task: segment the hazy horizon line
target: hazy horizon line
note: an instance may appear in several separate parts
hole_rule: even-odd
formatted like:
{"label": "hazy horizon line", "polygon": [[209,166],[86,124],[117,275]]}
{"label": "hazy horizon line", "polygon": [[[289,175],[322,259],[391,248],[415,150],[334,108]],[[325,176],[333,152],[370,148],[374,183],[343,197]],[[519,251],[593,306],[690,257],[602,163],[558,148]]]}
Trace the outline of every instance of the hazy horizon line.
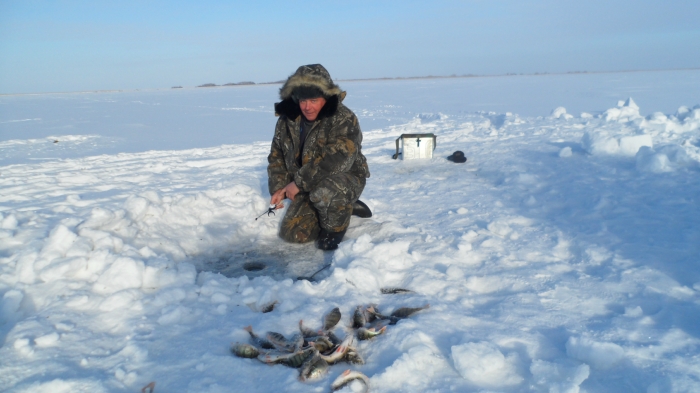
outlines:
{"label": "hazy horizon line", "polygon": [[[425,76],[395,77],[357,78],[345,79],[335,79],[336,82],[385,81],[392,81],[430,79],[473,78],[498,77],[539,76],[570,75],[601,74],[648,72],[679,71],[685,71],[700,70],[700,67],[690,67],[686,68],[636,69],[626,70],[598,71],[578,71],[556,72],[512,73],[495,74],[429,75]],[[103,89],[91,90],[43,92],[25,93],[0,93],[0,96],[40,95],[49,94],[73,94],[96,93],[109,93],[124,92],[169,90],[178,89],[206,89],[219,88],[246,87],[264,85],[283,84],[286,79],[282,80],[256,83],[258,82],[247,81],[234,83],[227,83],[218,85],[213,83],[206,83],[196,86],[180,86],[145,88],[115,89]]]}

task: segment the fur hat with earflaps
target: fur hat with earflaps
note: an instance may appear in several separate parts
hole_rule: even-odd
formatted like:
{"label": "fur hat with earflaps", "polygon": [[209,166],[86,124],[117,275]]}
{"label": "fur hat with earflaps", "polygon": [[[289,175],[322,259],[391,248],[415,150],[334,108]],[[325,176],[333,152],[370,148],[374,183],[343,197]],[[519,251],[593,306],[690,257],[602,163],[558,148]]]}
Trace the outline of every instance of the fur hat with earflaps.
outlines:
{"label": "fur hat with earflaps", "polygon": [[279,93],[282,101],[275,104],[275,115],[284,115],[291,119],[295,119],[302,114],[298,104],[300,100],[322,97],[326,99],[326,103],[319,114],[319,119],[333,115],[336,111],[340,102],[345,98],[346,93],[340,89],[338,85],[334,83],[326,69],[321,64],[312,64],[299,67],[294,74],[289,77],[281,88]]}
{"label": "fur hat with earflaps", "polygon": [[295,73],[290,76],[280,90],[280,99],[285,100],[291,98],[296,101],[303,99],[322,97],[327,98],[340,95],[343,92],[338,85],[334,83],[328,71],[321,64],[313,64],[311,65],[305,65],[298,68]]}

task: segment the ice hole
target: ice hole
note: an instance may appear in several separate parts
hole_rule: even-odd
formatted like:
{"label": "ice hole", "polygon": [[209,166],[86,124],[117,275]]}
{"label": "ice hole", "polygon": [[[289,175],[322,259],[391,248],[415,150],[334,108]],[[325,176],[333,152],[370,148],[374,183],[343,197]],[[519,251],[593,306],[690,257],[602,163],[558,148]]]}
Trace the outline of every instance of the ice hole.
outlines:
{"label": "ice hole", "polygon": [[[315,248],[313,244],[297,245],[282,244],[273,249],[220,252],[208,255],[202,255],[192,260],[198,271],[207,271],[221,274],[231,278],[245,276],[250,278],[266,276],[279,280],[290,278],[295,279],[312,275],[332,260],[332,253],[325,253]],[[325,269],[322,273],[314,277],[320,279],[328,275],[329,269]]]}
{"label": "ice hole", "polygon": [[243,269],[247,271],[258,271],[262,270],[266,268],[266,264],[259,262],[248,262],[243,264]]}

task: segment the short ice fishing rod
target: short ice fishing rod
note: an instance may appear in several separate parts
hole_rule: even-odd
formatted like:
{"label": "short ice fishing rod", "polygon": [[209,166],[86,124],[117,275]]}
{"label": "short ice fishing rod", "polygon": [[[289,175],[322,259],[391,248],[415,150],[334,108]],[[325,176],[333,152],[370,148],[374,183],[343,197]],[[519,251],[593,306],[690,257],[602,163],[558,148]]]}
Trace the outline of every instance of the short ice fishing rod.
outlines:
{"label": "short ice fishing rod", "polygon": [[271,204],[270,206],[269,204],[268,210],[262,213],[262,214],[255,218],[255,220],[256,220],[266,214],[269,216],[272,215],[274,216],[275,214],[274,210],[278,209],[277,208],[277,206],[273,204]]}

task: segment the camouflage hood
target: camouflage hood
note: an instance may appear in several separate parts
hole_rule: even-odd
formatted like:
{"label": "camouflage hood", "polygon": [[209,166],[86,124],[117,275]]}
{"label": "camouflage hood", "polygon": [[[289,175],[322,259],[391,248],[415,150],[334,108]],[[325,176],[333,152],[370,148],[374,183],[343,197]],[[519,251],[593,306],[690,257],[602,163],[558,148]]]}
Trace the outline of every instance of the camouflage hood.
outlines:
{"label": "camouflage hood", "polygon": [[332,116],[337,111],[339,104],[345,97],[346,93],[340,89],[338,85],[334,83],[326,69],[321,64],[313,64],[299,67],[296,72],[289,77],[280,90],[280,97],[282,101],[275,104],[275,114],[279,116],[282,115],[290,119],[295,119],[302,114],[298,104],[293,98],[296,89],[301,89],[308,90],[309,88],[317,90],[326,98],[327,102],[319,114],[319,118],[324,118]]}
{"label": "camouflage hood", "polygon": [[305,65],[298,68],[295,73],[290,76],[280,90],[280,99],[285,100],[292,98],[295,88],[300,88],[311,87],[316,88],[322,92],[325,97],[340,96],[343,92],[338,85],[334,83],[326,69],[321,64],[313,64],[311,65]]}

